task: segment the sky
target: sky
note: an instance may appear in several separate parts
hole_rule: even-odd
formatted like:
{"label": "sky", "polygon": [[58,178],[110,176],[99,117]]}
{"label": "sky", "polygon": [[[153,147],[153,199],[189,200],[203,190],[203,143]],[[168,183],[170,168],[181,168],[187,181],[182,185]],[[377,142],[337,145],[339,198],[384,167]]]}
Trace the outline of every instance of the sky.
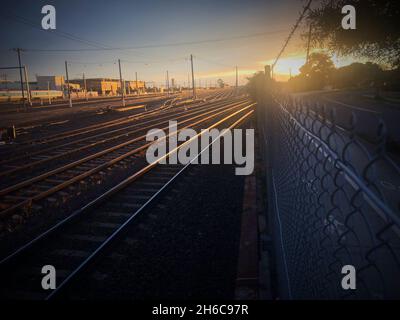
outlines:
{"label": "sky", "polygon": [[[66,0],[62,1],[16,0],[3,2],[3,10],[0,14],[0,67],[18,65],[17,53],[9,49],[18,47],[25,50],[22,54],[22,64],[27,66],[30,80],[35,80],[35,75],[65,75],[65,61],[68,61],[69,74],[70,78],[81,78],[84,72],[86,77],[104,77],[119,78],[119,73],[117,60],[121,60],[122,77],[127,80],[134,79],[137,71],[139,80],[152,81],[157,85],[164,84],[167,70],[170,78],[174,78],[179,85],[187,84],[190,68],[189,56],[193,54],[195,78],[203,84],[214,84],[219,77],[233,86],[235,79],[235,66],[239,67],[239,84],[245,84],[248,76],[263,69],[265,64],[271,64],[278,53],[304,5],[305,0],[220,0],[184,1],[172,0],[156,1],[118,0]],[[293,39],[289,44],[275,70],[275,76],[280,80],[288,79],[290,69],[293,75],[298,74],[298,69],[305,61],[305,51],[304,44],[300,39],[300,34],[305,28],[300,28]],[[44,30],[40,27],[42,18],[41,8],[47,4],[52,4],[56,9],[56,31]],[[18,77],[17,71],[7,71],[8,79]],[[0,69],[1,74],[7,72]]]}

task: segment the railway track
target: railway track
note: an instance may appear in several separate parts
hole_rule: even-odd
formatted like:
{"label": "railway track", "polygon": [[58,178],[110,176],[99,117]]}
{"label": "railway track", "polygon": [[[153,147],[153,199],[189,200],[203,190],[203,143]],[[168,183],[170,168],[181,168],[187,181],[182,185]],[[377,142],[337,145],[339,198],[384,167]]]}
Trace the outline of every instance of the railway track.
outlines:
{"label": "railway track", "polygon": [[[149,110],[125,117],[111,120],[90,125],[81,128],[69,130],[54,134],[42,134],[41,137],[25,140],[18,143],[17,155],[13,154],[13,158],[19,155],[23,155],[29,152],[34,148],[39,148],[44,145],[55,143],[59,141],[66,140],[81,136],[117,128],[141,119],[145,119],[156,115],[161,112],[165,112],[173,107],[173,104],[177,99],[168,99],[160,107]],[[8,163],[14,159],[8,159],[0,161],[0,165]]]}
{"label": "railway track", "polygon": [[[19,154],[0,161],[0,177],[9,176],[30,168],[50,162],[88,149],[100,146],[106,146],[110,143],[114,143],[116,139],[126,139],[139,132],[154,126],[160,125],[162,120],[168,121],[173,116],[183,118],[192,111],[199,112],[206,108],[200,108],[201,104],[197,104],[187,107],[183,107],[163,113],[157,113],[153,114],[149,117],[142,117],[139,122],[137,118],[124,119],[116,123],[114,121],[110,124],[105,124],[84,130],[73,130],[69,132],[40,139],[42,143],[38,147],[37,142],[27,150],[24,150]],[[50,144],[53,142],[59,142],[56,144]],[[193,109],[199,108],[197,111]],[[0,186],[4,186],[3,182]]]}
{"label": "railway track", "polygon": [[[0,221],[6,224],[8,229],[13,229],[13,222],[9,218],[16,214],[19,220],[27,219],[32,213],[49,209],[53,210],[63,204],[73,200],[89,190],[97,187],[97,184],[119,174],[124,174],[124,171],[135,170],[144,165],[145,161],[143,154],[145,150],[151,143],[146,141],[145,131],[155,127],[161,128],[165,130],[169,127],[167,120],[134,131],[135,135],[124,141],[94,152],[64,164],[51,168],[41,173],[35,168],[33,177],[22,175],[22,180],[0,190]],[[207,105],[207,112],[204,108],[173,118],[179,121],[179,130],[189,126],[200,125],[215,117],[221,117],[225,114],[231,112],[249,103],[245,100],[241,100]],[[74,149],[55,154],[48,158],[27,164],[31,168],[35,164],[68,156],[71,152],[81,151],[88,146],[84,145],[81,150]],[[119,135],[116,139],[112,137],[112,142],[119,139]],[[23,165],[21,169],[22,173],[26,169]],[[104,140],[95,142],[101,144]]]}
{"label": "railway track", "polygon": [[[18,142],[18,150],[11,150],[6,152],[11,156],[6,159],[0,160],[0,172],[1,170],[1,165],[6,165],[11,163],[17,156],[26,156],[26,154],[41,147],[61,141],[70,140],[74,138],[106,131],[110,129],[116,129],[139,120],[155,117],[159,114],[166,114],[174,112],[174,107],[180,103],[184,103],[184,105],[198,105],[205,102],[202,101],[194,100],[190,102],[183,98],[172,98],[167,100],[159,107],[122,118],[115,119],[90,125],[75,129],[69,130],[54,134],[42,135],[38,138],[29,139]],[[212,94],[213,97],[216,94]]]}
{"label": "railway track", "polygon": [[[158,195],[162,192],[187,169],[189,165],[159,165],[160,160],[144,166],[133,174],[77,210],[40,235],[0,261],[2,287],[0,293],[3,298],[50,299],[55,297],[66,288],[100,255],[114,242],[118,240],[128,225],[135,221],[139,214],[154,203]],[[226,112],[220,111],[188,123],[193,128],[218,128],[222,126],[232,129],[240,124],[251,116],[253,112],[253,104],[248,101],[235,107],[229,108]],[[57,289],[49,292],[41,289],[41,267],[50,264],[57,269]],[[168,157],[190,142],[190,140],[181,144],[164,157]],[[197,138],[200,134],[191,139]]]}

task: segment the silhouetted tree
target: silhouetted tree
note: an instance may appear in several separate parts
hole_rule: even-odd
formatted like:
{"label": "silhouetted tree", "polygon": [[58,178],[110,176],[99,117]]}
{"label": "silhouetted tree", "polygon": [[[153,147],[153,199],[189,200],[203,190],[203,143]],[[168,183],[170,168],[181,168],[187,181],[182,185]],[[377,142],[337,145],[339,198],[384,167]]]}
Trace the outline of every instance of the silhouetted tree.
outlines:
{"label": "silhouetted tree", "polygon": [[218,86],[221,88],[225,87],[224,86],[224,81],[222,79],[218,79],[217,82]]}
{"label": "silhouetted tree", "polygon": [[353,63],[347,66],[342,67],[335,70],[332,77],[332,84],[337,88],[355,87],[366,86],[371,86],[372,84],[376,84],[381,81],[383,76],[383,72],[381,68],[378,64],[368,62],[364,64],[362,63]]}
{"label": "silhouetted tree", "polygon": [[[388,63],[392,66],[400,66],[400,30],[399,26],[400,8],[400,0],[321,0],[319,6],[311,9],[308,18],[308,24],[312,26],[311,38],[313,46],[317,46],[323,48],[328,48],[331,52],[335,52],[341,55],[350,55],[361,56]],[[343,29],[341,23],[343,16],[341,10],[344,5],[353,5],[356,10],[356,30],[351,29],[347,30]]]}
{"label": "silhouetted tree", "polygon": [[290,88],[295,91],[318,90],[329,84],[330,84],[332,75],[334,71],[334,65],[330,57],[326,53],[318,52],[310,54],[308,62],[300,68],[300,75],[294,77],[290,79],[288,83]]}
{"label": "silhouetted tree", "polygon": [[334,69],[334,65],[330,57],[326,53],[318,52],[310,54],[308,62],[300,68],[300,73],[310,80],[313,87],[322,87],[327,84],[328,80],[331,76]]}
{"label": "silhouetted tree", "polygon": [[260,71],[259,71],[252,76],[247,78],[248,82],[246,86],[247,91],[252,98],[258,101],[259,101],[265,90],[265,77],[264,72]]}

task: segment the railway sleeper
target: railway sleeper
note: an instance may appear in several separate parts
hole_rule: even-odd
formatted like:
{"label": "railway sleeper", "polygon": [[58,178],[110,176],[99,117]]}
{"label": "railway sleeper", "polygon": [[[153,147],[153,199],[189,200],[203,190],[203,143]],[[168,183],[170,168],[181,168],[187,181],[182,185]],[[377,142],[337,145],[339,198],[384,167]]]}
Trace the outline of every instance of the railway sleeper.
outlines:
{"label": "railway sleeper", "polygon": [[133,203],[138,200],[147,200],[151,197],[151,193],[150,195],[138,194],[134,194],[130,195],[117,195],[115,198],[115,200],[120,201],[126,201],[133,202]]}
{"label": "railway sleeper", "polygon": [[140,203],[118,203],[112,202],[114,203],[108,203],[104,209],[104,210],[109,211],[113,211],[117,209],[121,209],[119,210],[125,209],[129,211],[130,210],[134,209],[138,209],[143,205]]}
{"label": "railway sleeper", "polygon": [[120,227],[121,223],[102,222],[98,221],[93,221],[91,222],[86,223],[86,227],[87,226],[90,228],[110,229],[114,230]]}
{"label": "railway sleeper", "polygon": [[42,183],[34,185],[34,188],[38,189],[42,191],[45,191],[50,189],[56,186],[57,185],[54,185],[46,184],[42,182]]}
{"label": "railway sleeper", "polygon": [[29,198],[28,196],[14,195],[7,195],[3,197],[3,199],[12,201],[15,200],[22,200],[22,201],[27,199]]}
{"label": "railway sleeper", "polygon": [[57,185],[65,182],[65,180],[50,178],[51,179],[47,179],[44,181]]}
{"label": "railway sleeper", "polygon": [[65,180],[68,180],[87,171],[92,169],[94,168],[87,169],[76,167],[78,168],[70,169],[64,174],[71,175]]}
{"label": "railway sleeper", "polygon": [[117,211],[113,210],[115,211],[106,211],[102,212],[104,216],[109,217],[126,218],[127,218],[132,215],[131,214],[130,212],[121,212]]}
{"label": "railway sleeper", "polygon": [[89,164],[85,165],[80,165],[80,166],[75,168],[74,170],[82,171],[84,172],[94,169],[96,166],[96,164]]}
{"label": "railway sleeper", "polygon": [[104,242],[107,238],[106,236],[102,236],[98,235],[94,236],[95,235],[79,234],[67,234],[62,237],[70,240],[80,242],[85,242],[100,243]]}
{"label": "railway sleeper", "polygon": [[142,181],[144,182],[140,182],[140,185],[154,187],[161,187],[165,184],[161,182],[146,182]]}
{"label": "railway sleeper", "polygon": [[30,156],[29,159],[36,161],[44,160],[50,158],[50,156],[49,155],[43,156],[38,155],[36,156]]}
{"label": "railway sleeper", "polygon": [[54,250],[50,253],[51,255],[68,257],[69,258],[85,258],[89,256],[90,254],[90,252],[82,250],[68,249],[58,249]]}
{"label": "railway sleeper", "polygon": [[152,182],[154,181],[158,182],[158,181],[162,182],[166,182],[165,183],[169,181],[170,179],[170,177],[162,176],[155,176],[147,178]]}

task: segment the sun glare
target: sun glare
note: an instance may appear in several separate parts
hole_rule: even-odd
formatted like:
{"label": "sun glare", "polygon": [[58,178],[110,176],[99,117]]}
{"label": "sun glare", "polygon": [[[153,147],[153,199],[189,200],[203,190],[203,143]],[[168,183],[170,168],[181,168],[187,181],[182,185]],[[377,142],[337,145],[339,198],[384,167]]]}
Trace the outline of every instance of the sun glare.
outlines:
{"label": "sun glare", "polygon": [[[274,69],[274,79],[281,81],[286,81],[292,76],[297,76],[300,72],[300,68],[304,65],[306,61],[306,57],[304,53],[299,54],[295,54],[280,58]],[[349,57],[339,57],[336,55],[332,55],[332,61],[336,67],[341,67],[350,64],[354,62],[353,58]],[[263,65],[271,65],[275,62],[274,58],[269,60],[261,61],[260,64]],[[319,50],[313,50],[313,52],[317,52]]]}

